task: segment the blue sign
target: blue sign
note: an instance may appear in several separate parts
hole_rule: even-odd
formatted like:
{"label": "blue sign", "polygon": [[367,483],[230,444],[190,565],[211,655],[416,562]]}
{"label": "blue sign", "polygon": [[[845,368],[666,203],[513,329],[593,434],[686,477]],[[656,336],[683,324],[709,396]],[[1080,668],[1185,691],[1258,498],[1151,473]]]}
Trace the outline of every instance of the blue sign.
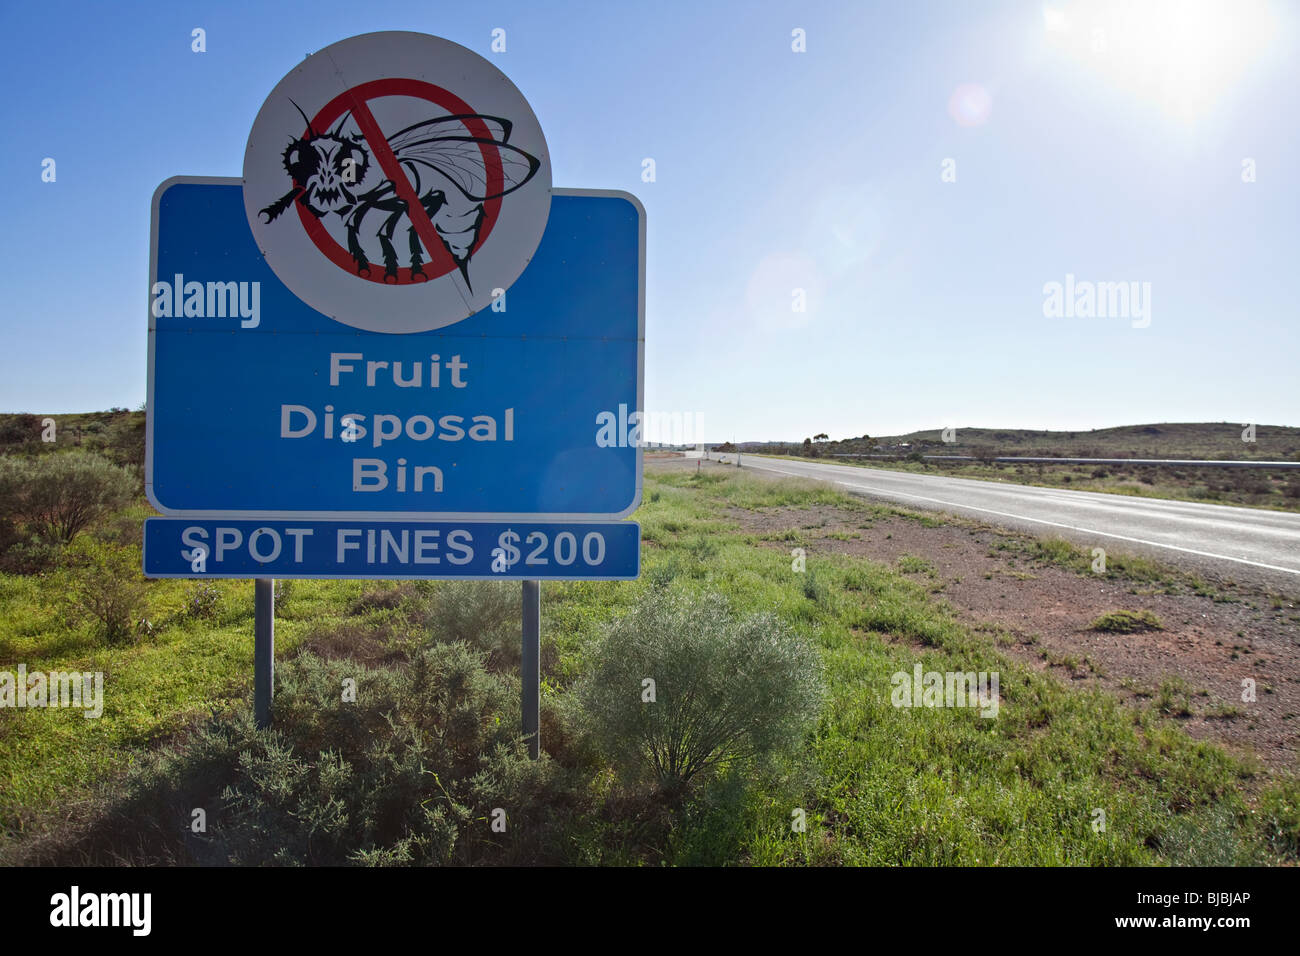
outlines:
{"label": "blue sign", "polygon": [[[342,324],[308,307],[277,280],[250,233],[240,179],[176,179],[164,183],[154,196],[150,297],[146,493],[161,514],[182,516],[405,521],[493,519],[571,521],[613,520],[635,511],[641,496],[644,314],[644,212],[628,193],[555,190],[541,243],[525,272],[486,309],[434,331],[399,334],[369,331]],[[291,578],[292,572],[249,564],[242,573]],[[547,577],[534,566],[524,577]]]}
{"label": "blue sign", "polygon": [[632,521],[603,523],[334,521],[153,518],[145,519],[143,571],[146,577],[225,578],[384,578],[608,580],[636,578],[639,574],[640,526]]}

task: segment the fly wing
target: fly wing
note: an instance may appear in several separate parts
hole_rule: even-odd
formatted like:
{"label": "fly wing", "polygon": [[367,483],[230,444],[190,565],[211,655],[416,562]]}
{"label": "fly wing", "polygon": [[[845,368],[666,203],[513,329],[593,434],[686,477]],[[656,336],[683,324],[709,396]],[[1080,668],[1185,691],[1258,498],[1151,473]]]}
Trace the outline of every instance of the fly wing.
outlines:
{"label": "fly wing", "polygon": [[[479,202],[506,195],[528,182],[540,167],[540,160],[506,142],[511,132],[511,124],[502,118],[473,115],[441,117],[408,127],[389,138],[389,144],[399,161],[427,166],[447,177],[469,199]],[[490,190],[485,155],[495,155],[500,164],[503,180],[499,189]],[[480,136],[483,126],[487,128],[491,138]]]}
{"label": "fly wing", "polygon": [[[414,144],[398,156],[404,162],[425,165],[439,172],[451,180],[467,198],[479,202],[504,196],[525,184],[536,172],[540,165],[538,159],[514,147],[492,141],[463,137],[459,138],[442,138]],[[484,152],[493,152],[498,156],[502,173],[502,183],[500,189],[490,190]]]}
{"label": "fly wing", "polygon": [[[449,136],[483,135],[482,126],[487,128],[487,138],[507,144],[512,131],[512,122],[502,118],[478,114],[456,114],[429,119],[402,129],[388,137],[388,142],[395,153],[412,142],[427,140],[432,137]],[[483,125],[474,130],[466,124],[475,121]]]}

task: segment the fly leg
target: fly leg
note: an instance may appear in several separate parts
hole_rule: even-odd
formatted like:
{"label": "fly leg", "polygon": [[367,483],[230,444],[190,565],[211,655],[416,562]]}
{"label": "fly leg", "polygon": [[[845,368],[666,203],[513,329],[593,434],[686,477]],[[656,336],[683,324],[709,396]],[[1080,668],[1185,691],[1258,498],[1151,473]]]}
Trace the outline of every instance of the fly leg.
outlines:
{"label": "fly leg", "polygon": [[408,230],[410,257],[410,267],[412,281],[418,276],[427,278],[422,268],[423,262],[421,244],[415,227],[411,225]]}
{"label": "fly leg", "polygon": [[367,212],[374,206],[368,202],[361,202],[348,220],[346,229],[348,250],[352,256],[357,267],[357,275],[362,276],[368,276],[370,271],[368,260],[361,246],[357,236],[361,223]]}
{"label": "fly leg", "polygon": [[348,217],[346,229],[348,250],[357,266],[357,275],[368,276],[370,272],[368,259],[358,237],[364,218],[373,208],[391,212],[403,204],[396,197],[384,198],[392,193],[394,187],[386,183],[358,197],[356,205]]}
{"label": "fly leg", "polygon": [[[411,265],[411,275],[413,279],[417,276],[425,276],[422,266],[423,260],[421,243],[416,228],[412,224],[408,230]],[[425,193],[420,202],[430,218],[445,201],[444,195],[440,192]]]}
{"label": "fly leg", "polygon": [[386,283],[390,278],[397,280],[397,256],[392,241],[397,224],[405,214],[405,203],[401,203],[400,208],[396,209],[385,221],[377,233],[380,243],[385,264],[385,271],[384,278]]}
{"label": "fly leg", "polygon": [[259,211],[260,215],[266,217],[264,221],[268,223],[272,222],[290,206],[294,199],[304,192],[300,187],[295,187],[271,205]]}

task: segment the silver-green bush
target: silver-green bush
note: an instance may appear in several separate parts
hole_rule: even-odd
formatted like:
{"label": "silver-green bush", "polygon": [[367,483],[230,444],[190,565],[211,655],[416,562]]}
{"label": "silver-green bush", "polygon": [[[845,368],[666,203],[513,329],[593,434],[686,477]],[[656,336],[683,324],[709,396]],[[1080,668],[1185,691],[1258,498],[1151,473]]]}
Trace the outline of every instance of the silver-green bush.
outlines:
{"label": "silver-green bush", "polygon": [[0,456],[0,515],[25,524],[29,533],[44,539],[67,544],[92,522],[129,502],[136,495],[138,478],[133,470],[121,467],[92,452],[75,451],[32,458]]}
{"label": "silver-green bush", "polygon": [[487,654],[488,669],[494,671],[514,670],[519,663],[521,651],[520,636],[521,594],[519,582],[476,581],[445,582],[435,592],[427,612],[433,639],[439,643],[464,643]]}
{"label": "silver-green bush", "polygon": [[756,762],[796,748],[819,714],[824,694],[819,654],[774,614],[764,613],[736,619],[720,595],[698,597],[652,590],[631,613],[611,625],[596,650],[594,665],[579,689],[590,732],[607,755],[631,776],[650,773],[668,796],[681,795],[693,780],[722,766]]}

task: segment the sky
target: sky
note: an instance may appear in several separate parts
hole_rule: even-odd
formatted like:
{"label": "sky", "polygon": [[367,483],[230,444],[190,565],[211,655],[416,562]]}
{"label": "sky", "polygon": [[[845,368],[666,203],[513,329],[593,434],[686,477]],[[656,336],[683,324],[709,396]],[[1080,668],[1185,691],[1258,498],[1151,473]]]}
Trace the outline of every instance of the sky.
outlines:
{"label": "sky", "polygon": [[[701,440],[798,440],[819,432],[842,438],[950,426],[1075,430],[1167,420],[1300,425],[1300,321],[1294,293],[1300,247],[1300,5],[1261,0],[1112,2],[688,2],[624,3],[148,2],[16,4],[0,4],[0,77],[11,94],[0,103],[0,174],[11,196],[0,233],[0,410],[56,413],[141,405],[145,399],[150,201],[157,184],[174,175],[239,176],[250,125],[273,86],[307,54],[358,33],[401,28],[442,36],[490,58],[526,96],[546,133],[556,186],[631,190],[647,208],[646,410],[689,415]],[[1133,293],[1120,315],[1089,315],[1080,297],[1113,282]],[[205,30],[206,52],[192,51],[194,29]],[[505,30],[506,52],[491,51],[496,28]]]}

